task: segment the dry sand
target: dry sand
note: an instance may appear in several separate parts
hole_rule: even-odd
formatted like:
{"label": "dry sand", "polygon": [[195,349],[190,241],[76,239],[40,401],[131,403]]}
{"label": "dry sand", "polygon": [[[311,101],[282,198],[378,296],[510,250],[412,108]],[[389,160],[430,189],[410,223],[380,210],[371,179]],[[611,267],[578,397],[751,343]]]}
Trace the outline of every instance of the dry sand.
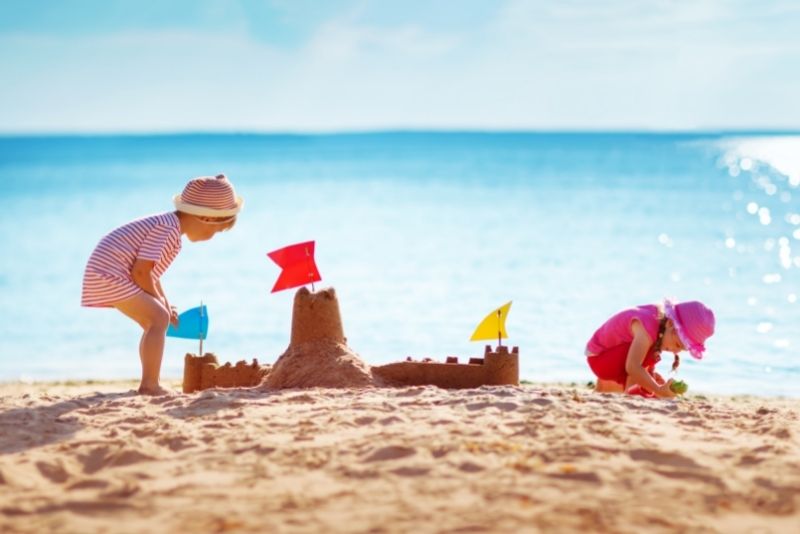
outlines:
{"label": "dry sand", "polygon": [[800,403],[796,400],[691,396],[683,401],[660,401],[594,394],[580,388],[550,385],[448,391],[426,386],[400,389],[218,390],[160,398],[139,397],[130,392],[135,382],[67,384],[0,384],[0,532],[600,532],[799,532],[800,520]]}

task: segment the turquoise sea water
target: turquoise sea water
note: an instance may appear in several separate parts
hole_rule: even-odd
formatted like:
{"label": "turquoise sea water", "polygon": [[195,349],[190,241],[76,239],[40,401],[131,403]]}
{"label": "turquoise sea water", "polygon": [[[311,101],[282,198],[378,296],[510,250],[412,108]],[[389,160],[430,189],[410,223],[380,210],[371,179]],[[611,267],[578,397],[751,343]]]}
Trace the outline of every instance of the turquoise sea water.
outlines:
{"label": "turquoise sea water", "polygon": [[[604,319],[621,308],[671,297],[702,300],[716,311],[718,327],[702,363],[685,356],[679,375],[696,391],[800,396],[800,302],[800,161],[800,137],[773,135],[383,133],[338,135],[210,135],[0,138],[0,244],[0,380],[138,377],[138,328],[116,311],[80,308],[81,273],[89,254],[102,234],[136,217],[171,209],[171,199],[191,176],[226,172],[247,202],[237,227],[205,243],[188,243],[162,280],[170,300],[182,310],[206,302],[212,319],[206,347],[226,360],[257,357],[271,363],[288,345],[293,291],[269,294],[279,271],[265,253],[292,243],[314,238],[323,283],[337,288],[348,342],[366,361],[377,364],[413,356],[477,355],[483,344],[467,342],[473,329],[490,310],[513,299],[508,322],[509,344],[520,346],[523,379],[585,381],[591,378],[582,354],[585,342]],[[184,352],[197,350],[192,341],[168,338],[163,375],[180,377]]]}

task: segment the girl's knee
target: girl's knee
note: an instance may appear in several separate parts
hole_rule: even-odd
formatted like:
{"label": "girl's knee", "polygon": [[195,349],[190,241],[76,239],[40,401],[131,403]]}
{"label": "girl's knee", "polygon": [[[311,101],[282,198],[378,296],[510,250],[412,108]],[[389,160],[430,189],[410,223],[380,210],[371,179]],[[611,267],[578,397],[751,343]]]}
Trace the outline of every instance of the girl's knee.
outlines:
{"label": "girl's knee", "polygon": [[166,331],[169,325],[170,315],[164,308],[160,308],[153,311],[148,318],[150,323],[146,326],[146,330]]}
{"label": "girl's knee", "polygon": [[598,378],[596,384],[595,391],[603,393],[620,393],[624,391],[624,388],[618,383],[614,381],[610,380],[604,380]]}

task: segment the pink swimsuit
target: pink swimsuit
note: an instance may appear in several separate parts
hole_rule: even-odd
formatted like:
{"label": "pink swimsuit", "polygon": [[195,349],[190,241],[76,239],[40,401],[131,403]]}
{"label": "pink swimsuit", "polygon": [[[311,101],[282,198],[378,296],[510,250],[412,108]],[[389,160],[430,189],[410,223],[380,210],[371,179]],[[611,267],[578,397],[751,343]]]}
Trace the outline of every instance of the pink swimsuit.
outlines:
{"label": "pink swimsuit", "polygon": [[661,313],[659,307],[655,305],[644,305],[621,311],[610,318],[597,330],[587,344],[586,353],[588,364],[596,376],[601,379],[614,381],[625,387],[628,375],[625,368],[628,352],[633,339],[631,327],[633,319],[639,320],[654,343],[641,365],[652,375],[655,376],[654,367],[660,360],[660,354],[654,350],[655,343],[658,338],[661,318]]}

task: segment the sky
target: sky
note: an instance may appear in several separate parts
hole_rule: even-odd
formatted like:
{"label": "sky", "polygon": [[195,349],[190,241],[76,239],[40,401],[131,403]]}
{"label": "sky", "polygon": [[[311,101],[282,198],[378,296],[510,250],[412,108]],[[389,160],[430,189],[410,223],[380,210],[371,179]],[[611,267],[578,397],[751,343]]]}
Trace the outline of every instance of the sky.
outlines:
{"label": "sky", "polygon": [[67,133],[223,131],[272,132],[321,132],[411,129],[478,130],[800,130],[800,3],[793,0],[370,0],[2,0],[0,8],[0,133]]}

